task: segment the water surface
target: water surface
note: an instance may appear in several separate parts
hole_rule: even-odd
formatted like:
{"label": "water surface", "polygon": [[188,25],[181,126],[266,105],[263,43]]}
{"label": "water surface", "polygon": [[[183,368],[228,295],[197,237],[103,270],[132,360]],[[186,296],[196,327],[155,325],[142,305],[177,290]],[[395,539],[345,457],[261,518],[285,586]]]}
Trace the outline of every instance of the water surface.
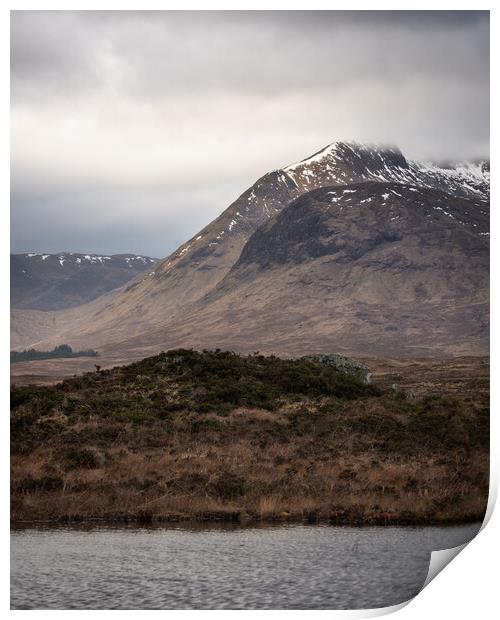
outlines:
{"label": "water surface", "polygon": [[406,601],[421,589],[427,574],[431,551],[460,545],[472,539],[480,528],[480,524],[454,527],[344,527],[295,525],[266,527],[246,527],[224,526],[141,528],[137,527],[47,528],[13,529],[11,537],[11,605],[13,609],[335,609],[383,607]]}

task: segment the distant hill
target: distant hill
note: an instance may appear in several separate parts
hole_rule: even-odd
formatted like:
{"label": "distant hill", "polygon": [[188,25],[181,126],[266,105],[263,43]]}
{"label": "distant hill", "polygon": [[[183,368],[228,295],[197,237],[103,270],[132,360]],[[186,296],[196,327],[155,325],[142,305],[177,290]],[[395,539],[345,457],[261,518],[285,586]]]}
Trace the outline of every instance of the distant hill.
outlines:
{"label": "distant hill", "polygon": [[39,253],[11,254],[11,307],[20,309],[57,310],[69,308],[92,300],[122,285],[139,273],[150,267],[155,262],[154,258],[130,254],[108,255],[83,254],[62,252],[57,254]]}

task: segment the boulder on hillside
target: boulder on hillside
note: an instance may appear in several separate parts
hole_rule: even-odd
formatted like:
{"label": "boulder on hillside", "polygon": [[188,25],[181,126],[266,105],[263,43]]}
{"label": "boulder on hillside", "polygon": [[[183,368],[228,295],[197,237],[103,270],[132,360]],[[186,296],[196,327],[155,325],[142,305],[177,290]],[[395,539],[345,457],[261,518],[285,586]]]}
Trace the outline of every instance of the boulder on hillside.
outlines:
{"label": "boulder on hillside", "polygon": [[367,366],[357,360],[346,357],[335,353],[329,354],[313,354],[301,357],[301,359],[329,365],[346,374],[352,374],[362,379],[364,383],[368,384],[371,383],[372,378],[372,374]]}

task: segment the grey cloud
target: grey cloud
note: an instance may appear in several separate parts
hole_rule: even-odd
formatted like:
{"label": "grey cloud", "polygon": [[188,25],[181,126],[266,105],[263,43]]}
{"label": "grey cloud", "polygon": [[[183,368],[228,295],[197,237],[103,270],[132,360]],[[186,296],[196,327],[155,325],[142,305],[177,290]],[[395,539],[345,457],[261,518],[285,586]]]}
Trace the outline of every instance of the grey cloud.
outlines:
{"label": "grey cloud", "polygon": [[43,250],[130,251],[164,255],[223,210],[242,191],[264,172],[304,157],[336,139],[397,143],[409,157],[452,160],[487,156],[489,147],[489,12],[398,11],[354,12],[136,12],[18,11],[11,17],[11,64],[12,244],[15,251]]}
{"label": "grey cloud", "polygon": [[454,75],[484,81],[487,72],[477,70],[479,65],[486,66],[489,50],[487,12],[456,15],[452,12],[438,12],[435,16],[425,13],[369,12],[365,15],[331,11],[327,12],[258,12],[254,13],[198,12],[95,13],[91,12],[19,12],[13,16],[12,77],[14,102],[20,94],[29,92],[38,98],[45,94],[52,96],[55,88],[76,98],[93,88],[117,88],[132,97],[174,96],[180,92],[192,94],[212,89],[272,93],[288,90],[300,91],[309,87],[330,89],[370,76],[397,84],[409,74],[430,74],[449,78]]}

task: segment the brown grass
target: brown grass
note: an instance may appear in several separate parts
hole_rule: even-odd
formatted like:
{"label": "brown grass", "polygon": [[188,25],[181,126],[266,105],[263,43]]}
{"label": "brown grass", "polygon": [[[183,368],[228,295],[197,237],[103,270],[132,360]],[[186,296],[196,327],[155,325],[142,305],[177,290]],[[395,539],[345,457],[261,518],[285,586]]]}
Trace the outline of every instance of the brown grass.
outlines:
{"label": "brown grass", "polygon": [[[137,452],[115,446],[106,453],[106,465],[95,469],[77,468],[67,470],[55,451],[42,449],[28,455],[14,455],[12,461],[13,500],[12,520],[103,518],[133,520],[139,518],[172,519],[236,518],[353,521],[377,522],[386,519],[403,522],[455,521],[477,519],[483,515],[487,496],[488,459],[486,454],[476,454],[456,460],[447,456],[405,459],[383,458],[375,452],[356,456],[344,455],[335,460],[322,456],[298,457],[301,446],[272,443],[259,452],[243,441],[224,447],[195,444],[185,451],[182,446]],[[21,489],[25,479],[42,480],[48,476],[61,480],[61,487],[53,489]]]}
{"label": "brown grass", "polygon": [[[111,388],[90,384],[107,410],[99,410],[80,389],[34,392],[13,410],[13,439],[11,463],[12,504],[10,517],[15,521],[76,519],[145,520],[203,519],[328,521],[335,523],[447,523],[482,519],[486,507],[489,481],[488,390],[454,390],[454,396],[429,394],[433,373],[425,372],[426,389],[413,400],[400,400],[389,393],[347,400],[336,398],[282,397],[274,410],[249,407],[168,410],[167,415],[128,418],[121,412],[117,415],[107,395],[117,388],[111,375],[103,375]],[[136,376],[125,398],[135,417],[138,380]]]}

